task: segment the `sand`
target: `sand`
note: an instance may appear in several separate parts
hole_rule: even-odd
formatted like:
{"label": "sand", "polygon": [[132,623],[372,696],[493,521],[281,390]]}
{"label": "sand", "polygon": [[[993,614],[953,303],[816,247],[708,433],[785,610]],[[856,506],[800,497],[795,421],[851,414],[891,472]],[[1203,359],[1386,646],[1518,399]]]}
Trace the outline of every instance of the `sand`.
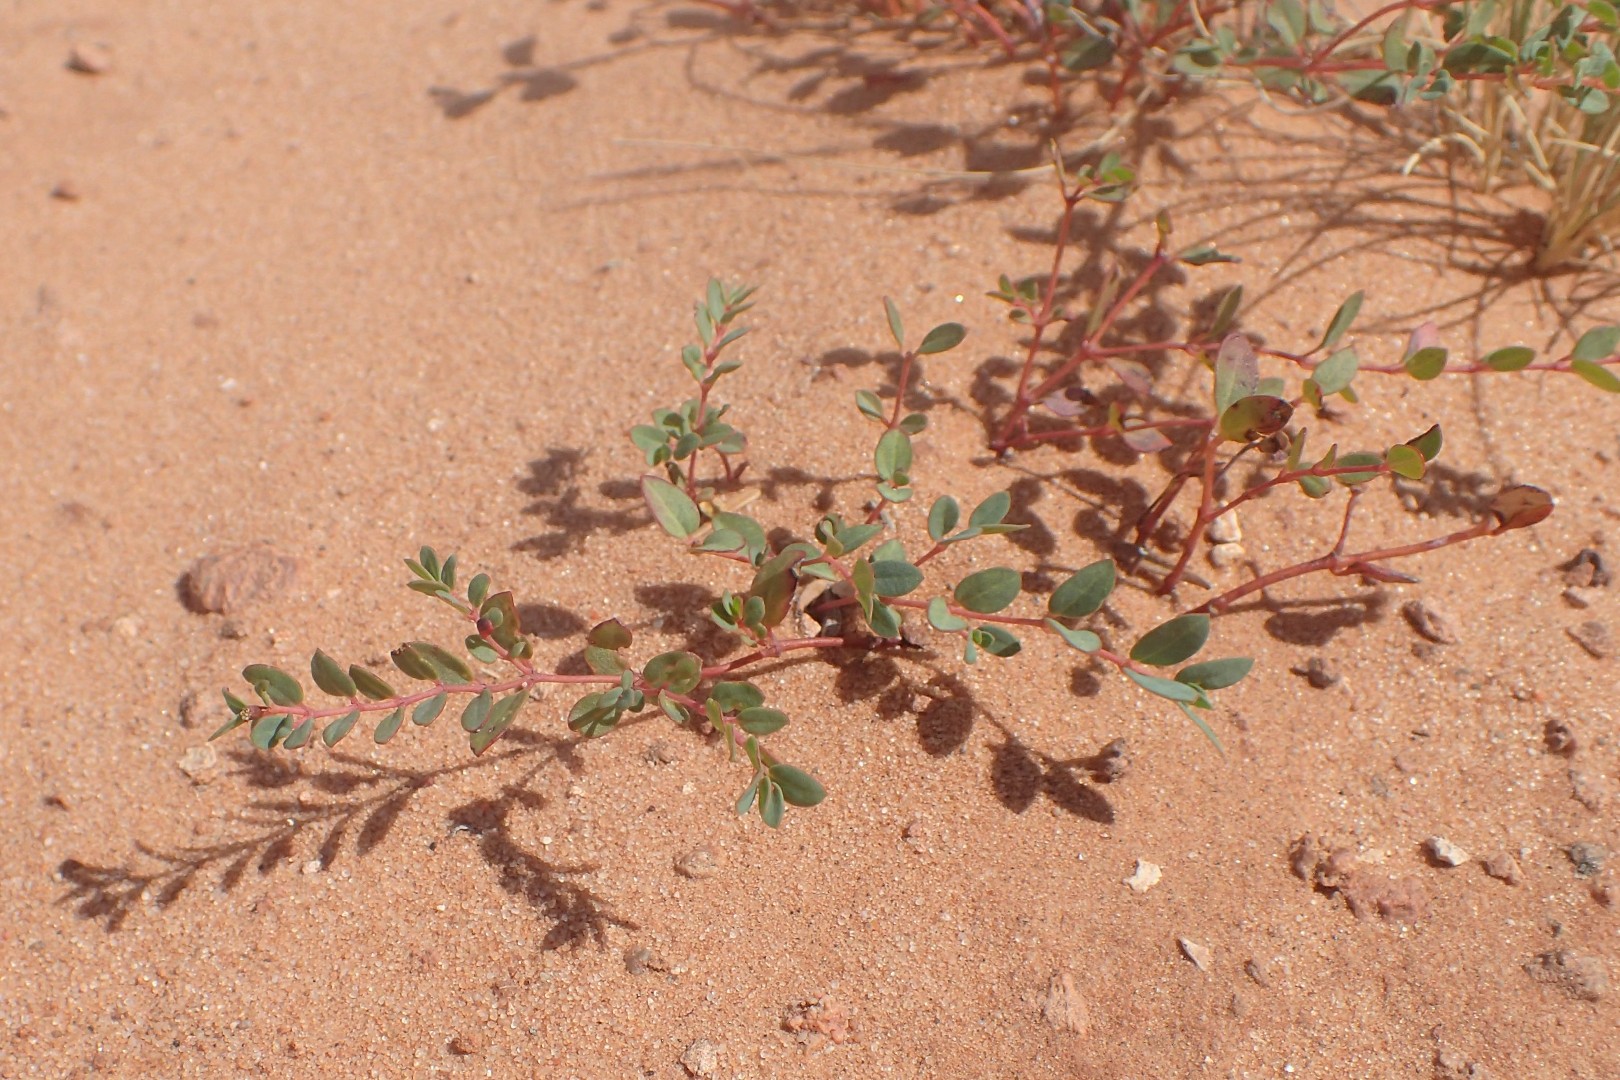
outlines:
{"label": "sand", "polygon": [[[1218,696],[1219,755],[1180,714],[1054,642],[966,668],[951,646],[768,664],[754,678],[794,721],[771,745],[824,780],[830,798],[772,831],[729,810],[747,778],[718,745],[650,713],[591,743],[569,733],[558,688],[480,759],[451,721],[373,743],[261,755],[237,734],[206,744],[244,663],[304,669],[313,650],[371,663],[408,638],[456,642],[465,630],[404,587],[403,557],[429,542],[516,591],[542,663],[576,664],[584,628],[616,615],[637,633],[635,653],[726,645],[704,622],[708,602],[747,583],[731,563],[686,557],[642,509],[628,427],[688,392],[676,355],[709,276],[761,286],[741,369],[722,386],[763,489],[757,517],[803,535],[828,506],[853,516],[870,496],[872,433],[851,397],[894,378],[880,298],[893,296],[913,330],[960,320],[968,342],[922,365],[919,503],[1013,489],[1016,543],[979,542],[937,561],[945,581],[999,561],[1047,588],[1095,558],[1167,477],[1165,463],[1096,444],[990,458],[983,416],[1005,402],[1020,336],[985,290],[1046,267],[1057,200],[1043,164],[1042,88],[982,52],[874,35],[749,34],[706,7],[612,2],[215,5],[28,0],[0,16],[1,535],[15,585],[0,598],[0,1076],[1606,1077],[1620,1073],[1616,870],[1569,858],[1573,843],[1616,849],[1615,658],[1590,655],[1568,633],[1588,621],[1620,626],[1615,587],[1593,587],[1574,608],[1560,566],[1586,547],[1615,562],[1618,401],[1564,375],[1366,379],[1362,404],[1316,422],[1322,442],[1378,446],[1445,424],[1443,466],[1404,503],[1383,484],[1365,499],[1355,535],[1378,543],[1460,529],[1503,482],[1539,483],[1560,505],[1541,526],[1404,563],[1419,585],[1307,577],[1217,620],[1209,654],[1255,656],[1256,675]],[[1244,261],[1185,271],[1120,327],[1129,340],[1186,327],[1186,310],[1242,283],[1247,333],[1308,348],[1345,295],[1366,290],[1358,347],[1388,363],[1416,323],[1432,319],[1457,356],[1517,342],[1556,352],[1618,309],[1612,267],[1536,279],[1521,273],[1531,193],[1471,196],[1430,166],[1403,180],[1401,142],[1332,117],[1286,117],[1237,92],[1171,103],[1122,133],[1143,187],[1123,208],[1086,210],[1074,265],[1090,283],[1109,258],[1139,259],[1165,206],[1185,243],[1213,239]],[[225,616],[190,610],[181,583],[194,561],[258,542],[297,563],[290,583]],[[1339,508],[1280,493],[1243,513],[1246,552],[1269,569],[1329,547]],[[1123,587],[1097,629],[1120,644],[1206,595],[1189,585],[1172,601]],[[1445,610],[1457,642],[1427,643],[1399,613],[1413,599]],[[1066,146],[1102,136],[1111,120],[1081,93]],[[1208,379],[1180,360],[1164,376],[1172,399],[1201,403]],[[1131,767],[1104,784],[1085,761],[1123,737]],[[1230,586],[1251,572],[1198,559],[1199,574]],[[1340,677],[1322,690],[1298,673],[1316,656]],[[93,45],[104,71],[70,70],[72,50]],[[897,526],[915,544],[923,511],[905,507]],[[1310,835],[1323,862],[1290,855]]]}

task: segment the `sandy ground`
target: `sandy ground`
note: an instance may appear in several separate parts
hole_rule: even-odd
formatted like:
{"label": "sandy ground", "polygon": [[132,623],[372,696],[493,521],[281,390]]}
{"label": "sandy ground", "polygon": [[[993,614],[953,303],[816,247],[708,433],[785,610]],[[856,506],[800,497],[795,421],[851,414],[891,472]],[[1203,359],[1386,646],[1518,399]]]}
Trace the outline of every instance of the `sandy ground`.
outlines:
{"label": "sandy ground", "polygon": [[[640,508],[627,427],[686,393],[674,350],[690,336],[690,304],[711,274],[761,285],[743,370],[725,387],[767,493],[754,508],[767,524],[805,531],[825,504],[854,512],[867,497],[871,433],[849,396],[892,379],[879,298],[893,295],[915,328],[957,318],[973,336],[924,370],[932,432],[919,442],[919,488],[972,501],[1012,485],[1027,534],[942,561],[947,576],[1000,559],[1048,583],[1099,556],[1120,518],[1165,482],[1164,464],[1096,448],[987,460],[981,415],[1004,399],[1018,338],[984,290],[1046,266],[1057,200],[1045,180],[947,181],[924,170],[1017,170],[1041,164],[1040,95],[1021,70],[953,50],[909,51],[882,37],[743,36],[699,7],[447,2],[249,5],[13,0],[0,13],[1,535],[15,585],[0,597],[0,1076],[1612,1077],[1620,1074],[1620,923],[1613,866],[1576,865],[1570,844],[1620,845],[1614,659],[1590,656],[1567,633],[1590,619],[1620,628],[1615,586],[1571,607],[1560,565],[1588,546],[1616,562],[1619,402],[1564,377],[1370,381],[1364,404],[1325,424],[1339,442],[1379,445],[1445,422],[1445,469],[1413,498],[1368,497],[1358,536],[1412,539],[1459,527],[1502,481],[1539,482],[1561,505],[1543,526],[1413,563],[1420,586],[1305,579],[1217,622],[1214,652],[1257,656],[1257,676],[1221,695],[1222,758],[1176,713],[1049,643],[965,670],[950,651],[778,664],[756,678],[796,721],[773,742],[832,792],[775,833],[728,810],[746,777],[716,746],[652,717],[588,745],[570,736],[555,693],[484,759],[445,726],[269,757],[233,737],[203,752],[219,690],[253,660],[301,670],[314,649],[372,662],[401,640],[462,632],[404,588],[400,558],[428,541],[516,589],[545,663],[576,656],[583,627],[618,614],[651,652],[706,641],[702,610],[736,574],[678,553]],[[1144,190],[1122,209],[1083,219],[1089,269],[1151,244],[1151,213],[1168,205],[1186,242],[1209,237],[1243,256],[1155,292],[1127,334],[1183,326],[1186,308],[1242,282],[1249,332],[1306,346],[1350,290],[1368,291],[1358,342],[1386,361],[1427,317],[1459,353],[1518,342],[1555,350],[1620,306],[1612,271],[1523,278],[1524,204],[1392,176],[1405,151],[1359,127],[1207,98],[1157,112],[1124,134]],[[196,558],[262,540],[299,563],[279,595],[226,618],[187,610],[178,583]],[[1246,547],[1266,567],[1321,552],[1337,511],[1279,495],[1245,515]],[[1290,871],[1290,846],[1308,833],[1360,858],[1352,887],[1316,888]],[[1102,629],[1123,644],[1175,608],[1122,588]],[[1457,643],[1424,643],[1399,612],[1413,598],[1447,611]],[[1077,762],[1124,737],[1131,771],[1102,785]],[[111,54],[99,76],[67,70],[70,49],[94,44]],[[1319,655],[1343,677],[1320,691],[1289,670]],[[1425,855],[1435,835],[1474,856],[1453,869]],[[1516,884],[1487,875],[1479,859],[1506,852],[1521,869]],[[1100,135],[1108,119],[1083,106],[1069,142]],[[1124,885],[1141,859],[1162,869],[1145,893]],[[1575,731],[1573,755],[1548,747],[1549,721]],[[1200,400],[1198,377],[1170,374],[1171,394]]]}

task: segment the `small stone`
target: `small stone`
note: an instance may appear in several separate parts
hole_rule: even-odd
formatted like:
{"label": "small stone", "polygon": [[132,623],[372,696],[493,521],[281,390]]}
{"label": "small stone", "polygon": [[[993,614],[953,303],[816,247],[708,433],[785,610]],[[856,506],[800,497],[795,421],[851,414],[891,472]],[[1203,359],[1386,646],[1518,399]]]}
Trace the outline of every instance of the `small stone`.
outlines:
{"label": "small stone", "polygon": [[1609,799],[1610,785],[1602,775],[1589,769],[1572,766],[1568,771],[1568,776],[1574,797],[1585,807],[1595,813],[1602,811]]}
{"label": "small stone", "polygon": [[1302,666],[1297,666],[1291,669],[1293,673],[1303,676],[1314,689],[1327,689],[1342,681],[1342,676],[1334,663],[1322,656],[1313,656]]}
{"label": "small stone", "polygon": [[1568,635],[1587,652],[1596,659],[1606,659],[1613,653],[1612,633],[1606,623],[1598,620],[1589,620],[1567,630]]}
{"label": "small stone", "polygon": [[72,47],[65,65],[68,69],[81,74],[92,75],[100,75],[110,70],[112,63],[112,54],[107,46],[97,43],[80,43]]}
{"label": "small stone", "polygon": [[1471,856],[1461,847],[1442,837],[1432,836],[1425,843],[1425,849],[1434,860],[1449,867],[1461,866],[1471,860]]}
{"label": "small stone", "polygon": [[1138,859],[1134,873],[1122,881],[1136,893],[1145,893],[1160,881],[1162,874],[1161,867],[1149,861]]}
{"label": "small stone", "polygon": [[1414,599],[1402,605],[1402,613],[1416,632],[1429,641],[1438,644],[1449,645],[1457,643],[1458,639],[1453,622],[1447,613],[1433,602],[1421,599]]}
{"label": "small stone", "polygon": [[50,191],[50,197],[59,201],[68,202],[76,202],[81,199],[82,194],[78,186],[70,179],[64,179],[57,182]]}
{"label": "small stone", "polygon": [[1224,569],[1241,564],[1246,557],[1246,551],[1241,544],[1233,543],[1215,545],[1209,548],[1206,556],[1211,565],[1218,569]]}
{"label": "small stone", "polygon": [[1108,743],[1092,760],[1090,765],[1093,778],[1103,783],[1111,783],[1122,779],[1129,773],[1131,762],[1128,747],[1128,741],[1124,738],[1117,738]]}
{"label": "small stone", "polygon": [[1580,744],[1574,727],[1565,719],[1549,719],[1544,726],[1544,741],[1548,752],[1566,757],[1573,756]]}
{"label": "small stone", "polygon": [[1578,609],[1588,609],[1596,602],[1600,595],[1597,589],[1589,587],[1570,586],[1564,590],[1562,595],[1565,601],[1571,606]]}
{"label": "small stone", "polygon": [[921,818],[910,820],[902,829],[902,840],[913,852],[921,853],[928,848],[930,830],[927,823]]}
{"label": "small stone", "polygon": [[244,640],[249,636],[247,631],[237,620],[227,619],[220,624],[218,634],[221,639],[236,641]]}
{"label": "small stone", "polygon": [[279,554],[268,545],[261,543],[202,558],[196,561],[186,575],[186,594],[191,606],[199,612],[230,614],[255,601],[272,597],[290,584],[296,574],[297,560]]}
{"label": "small stone", "polygon": [[141,635],[143,623],[137,616],[127,614],[114,619],[109,628],[115,633],[126,640],[133,641]]}
{"label": "small stone", "polygon": [[1267,988],[1271,985],[1270,972],[1265,963],[1257,958],[1251,958],[1245,962],[1244,971],[1252,981],[1262,988]]}
{"label": "small stone", "polygon": [[481,1035],[471,1032],[465,1032],[455,1035],[450,1042],[449,1047],[452,1053],[461,1056],[470,1056],[481,1052],[485,1046],[485,1041]]}
{"label": "small stone", "polygon": [[674,865],[676,871],[684,877],[694,880],[703,880],[714,876],[720,871],[720,864],[713,850],[706,846],[700,846],[678,857]]}
{"label": "small stone", "polygon": [[212,744],[189,747],[177,762],[178,768],[197,785],[207,784],[214,779],[219,765],[218,752]]}
{"label": "small stone", "polygon": [[1202,972],[1207,972],[1211,969],[1213,962],[1212,950],[1187,938],[1178,938],[1178,943],[1185,956]]}
{"label": "small stone", "polygon": [[1507,851],[1501,850],[1494,853],[1483,860],[1483,868],[1488,875],[1509,885],[1517,886],[1522,880],[1522,871],[1516,859]]}
{"label": "small stone", "polygon": [[840,1046],[854,1037],[854,1020],[849,1010],[829,995],[822,995],[816,998],[802,1001],[791,1007],[782,1022],[782,1029],[796,1036],[799,1042],[808,1046],[824,1040]]}
{"label": "small stone", "polygon": [[699,1039],[690,1044],[678,1061],[690,1077],[711,1077],[717,1075],[719,1067],[719,1047],[714,1043],[706,1039]]}
{"label": "small stone", "polygon": [[208,707],[205,703],[208,699],[203,692],[194,689],[186,692],[179,701],[178,712],[181,726],[188,729],[197,727],[199,723],[205,720]]}
{"label": "small stone", "polygon": [[1235,544],[1242,540],[1243,534],[1238,515],[1234,509],[1211,522],[1206,531],[1206,537],[1210,543],[1217,545]]}
{"label": "small stone", "polygon": [[1566,855],[1574,866],[1576,874],[1583,878],[1592,878],[1601,873],[1609,853],[1607,849],[1599,844],[1587,842],[1575,842],[1566,849]]}
{"label": "small stone", "polygon": [[1608,975],[1600,958],[1582,955],[1570,950],[1556,950],[1540,954],[1531,962],[1525,965],[1524,970],[1536,981],[1555,986],[1578,1000],[1596,1002],[1606,994],[1608,987]]}
{"label": "small stone", "polygon": [[1090,1012],[1088,1006],[1075,987],[1072,976],[1066,972],[1060,972],[1051,977],[1045,999],[1042,1004],[1042,1017],[1049,1025],[1058,1030],[1083,1035],[1088,1031],[1090,1024]]}
{"label": "small stone", "polygon": [[667,765],[679,761],[680,757],[678,749],[666,741],[658,740],[649,745],[644,754],[645,760],[651,765]]}
{"label": "small stone", "polygon": [[304,875],[309,876],[319,873],[324,868],[321,860],[317,858],[309,860],[302,864],[301,871]]}
{"label": "small stone", "polygon": [[629,947],[624,951],[623,958],[625,969],[630,975],[641,975],[649,969],[649,962],[652,958],[652,952],[646,945]]}
{"label": "small stone", "polygon": [[1565,584],[1573,588],[1607,587],[1611,581],[1611,576],[1600,553],[1590,548],[1584,548],[1562,567]]}

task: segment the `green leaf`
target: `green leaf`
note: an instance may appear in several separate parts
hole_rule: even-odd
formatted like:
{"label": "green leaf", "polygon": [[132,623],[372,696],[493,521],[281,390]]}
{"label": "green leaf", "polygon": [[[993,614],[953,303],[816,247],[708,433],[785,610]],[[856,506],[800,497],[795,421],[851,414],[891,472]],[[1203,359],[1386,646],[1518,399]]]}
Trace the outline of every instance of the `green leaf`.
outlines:
{"label": "green leaf", "polygon": [[757,707],[763,704],[765,694],[752,683],[724,681],[713,685],[708,694],[708,700],[716,702],[724,712],[731,713],[744,709]]}
{"label": "green leaf", "polygon": [[750,587],[749,597],[762,600],[764,610],[760,622],[767,628],[774,628],[787,616],[797,584],[796,566],[806,557],[801,548],[790,548],[763,563],[756,573]]}
{"label": "green leaf", "polygon": [[394,737],[402,723],[404,715],[404,708],[396,708],[387,715],[379,724],[374,732],[374,742],[379,745],[385,744]]}
{"label": "green leaf", "polygon": [[955,528],[960,518],[960,507],[953,497],[946,495],[937,500],[930,509],[928,520],[928,530],[930,538],[937,543]]}
{"label": "green leaf", "polygon": [[948,602],[942,597],[935,597],[930,600],[927,611],[927,616],[931,626],[942,632],[958,632],[969,627],[967,621],[949,611]]}
{"label": "green leaf", "polygon": [[1113,560],[1103,559],[1088,565],[1073,575],[1053,592],[1048,602],[1048,610],[1052,615],[1067,618],[1079,618],[1091,615],[1101,608],[1115,587],[1117,578]]}
{"label": "green leaf", "polygon": [[842,527],[836,532],[836,538],[843,549],[842,554],[853,554],[881,533],[884,526],[876,524],[859,524]]}
{"label": "green leaf", "polygon": [[262,717],[254,722],[250,730],[250,742],[258,749],[267,751],[273,748],[285,733],[284,726],[289,732],[292,725],[292,718],[284,714],[274,714]]}
{"label": "green leaf", "polygon": [[597,675],[618,676],[628,668],[620,653],[598,646],[588,645],[583,649],[583,658],[592,672]]}
{"label": "green leaf", "polygon": [[1428,381],[1438,377],[1444,370],[1448,361],[1448,352],[1444,347],[1430,346],[1416,350],[1402,362],[1408,374],[1421,381]]}
{"label": "green leaf", "polygon": [[919,568],[906,560],[876,560],[871,563],[873,578],[872,589],[875,594],[884,597],[897,597],[907,595],[921,585],[924,579],[924,574]]}
{"label": "green leaf", "polygon": [[317,650],[311,661],[311,673],[313,681],[325,693],[340,697],[353,697],[356,693],[356,687],[354,682],[339,664],[323,651]]}
{"label": "green leaf", "polygon": [[986,527],[1001,524],[1011,507],[1011,494],[1004,490],[991,495],[975,507],[969,518],[969,526]]}
{"label": "green leaf", "polygon": [[1203,662],[1183,668],[1175,677],[1176,681],[1197,686],[1207,691],[1219,690],[1235,684],[1248,675],[1254,664],[1253,658],[1228,658]]}
{"label": "green leaf", "polygon": [[954,348],[964,340],[967,330],[959,323],[945,323],[934,327],[926,335],[916,351],[916,355],[927,355],[941,353]]}
{"label": "green leaf", "polygon": [[890,640],[898,639],[901,634],[901,619],[899,613],[892,607],[879,601],[874,601],[871,612],[867,619],[869,628],[880,637]]}
{"label": "green leaf", "polygon": [[604,706],[602,702],[605,695],[601,693],[592,693],[584,696],[575,703],[568,716],[568,727],[590,738],[600,737],[612,731],[621,716],[620,711],[612,705]]}
{"label": "green leaf", "polygon": [[[1376,453],[1363,451],[1344,454],[1337,459],[1336,467],[1355,466],[1376,466],[1384,464],[1384,458]],[[1368,482],[1380,474],[1379,470],[1372,470],[1337,474],[1333,477],[1337,482],[1347,487],[1351,487]]]}
{"label": "green leaf", "polygon": [[1483,363],[1494,371],[1503,372],[1511,372],[1523,369],[1534,361],[1536,354],[1534,349],[1522,346],[1510,346],[1495,350],[1483,358]]}
{"label": "green leaf", "polygon": [[737,715],[738,725],[746,732],[753,735],[763,736],[771,734],[788,724],[788,716],[779,710],[758,706],[742,709]]}
{"label": "green leaf", "polygon": [[825,789],[813,776],[793,766],[784,764],[775,764],[769,770],[770,779],[781,790],[784,800],[792,805],[800,807],[812,807],[822,802],[826,795]]}
{"label": "green leaf", "polygon": [[1044,623],[1062,638],[1067,644],[1088,654],[1096,652],[1101,646],[1101,639],[1092,631],[1071,629],[1055,620],[1048,618]]}
{"label": "green leaf", "polygon": [[1358,314],[1364,299],[1364,293],[1358,290],[1342,304],[1330,321],[1327,330],[1318,346],[1318,350],[1331,348],[1343,337],[1353,323]]}
{"label": "green leaf", "polygon": [[910,413],[901,419],[898,425],[899,429],[910,435],[915,436],[926,429],[928,421],[927,417],[921,413]]}
{"label": "green leaf", "polygon": [[1236,285],[1223,295],[1217,306],[1213,322],[1208,333],[1209,338],[1213,338],[1225,334],[1232,324],[1240,307],[1243,295],[1242,285]]}
{"label": "green leaf", "polygon": [[1385,461],[1393,472],[1407,479],[1416,480],[1422,479],[1426,470],[1426,461],[1423,455],[1418,449],[1403,443],[1389,447],[1385,456]]}
{"label": "green leaf", "polygon": [[753,519],[745,515],[724,511],[716,511],[711,519],[716,527],[732,531],[742,538],[744,551],[752,563],[767,549],[767,541],[763,528]]}
{"label": "green leaf", "polygon": [[383,700],[394,696],[395,690],[386,682],[369,670],[358,665],[352,665],[347,672],[360,694],[372,700]]}
{"label": "green leaf", "polygon": [[292,676],[273,666],[262,664],[252,664],[243,669],[242,676],[257,692],[271,703],[281,705],[291,705],[301,703],[304,697],[302,687]]}
{"label": "green leaf", "polygon": [[684,491],[664,479],[650,475],[643,478],[642,489],[644,500],[655,519],[669,534],[678,539],[689,539],[701,526],[701,514],[697,505]]}
{"label": "green leaf", "polygon": [[1406,444],[1418,451],[1424,461],[1433,461],[1439,454],[1443,445],[1443,434],[1440,426],[1437,422],[1420,435],[1408,440]]}
{"label": "green leaf", "polygon": [[471,657],[481,663],[492,664],[499,661],[500,655],[487,641],[477,634],[467,635],[464,641],[464,646]]}
{"label": "green leaf", "polygon": [[1068,72],[1079,73],[1099,69],[1109,64],[1115,56],[1116,47],[1108,37],[1091,33],[1081,33],[1063,49],[1060,59],[1062,65]]}
{"label": "green leaf", "polygon": [[392,650],[391,657],[405,674],[421,680],[460,684],[470,683],[472,679],[471,668],[460,658],[431,642],[413,641]]}
{"label": "green leaf", "polygon": [[670,651],[654,657],[643,668],[642,677],[649,689],[667,689],[676,694],[686,694],[697,686],[701,678],[702,661],[696,654],[682,651]]}
{"label": "green leaf", "polygon": [[1587,331],[1577,342],[1570,355],[1572,360],[1583,361],[1596,361],[1614,356],[1620,344],[1620,326],[1600,326]]}
{"label": "green leaf", "polygon": [[475,732],[481,729],[486,721],[493,703],[492,693],[486,688],[470,700],[464,710],[461,719],[461,725],[464,731]]}
{"label": "green leaf", "polygon": [[903,486],[903,481],[897,481],[897,477],[904,477],[911,467],[913,455],[910,437],[897,428],[885,432],[878,442],[874,454],[874,461],[877,474],[885,481]]}
{"label": "green leaf", "polygon": [[1124,672],[1128,678],[1150,693],[1177,702],[1195,702],[1200,700],[1201,691],[1193,686],[1173,680],[1144,674],[1127,667]]}
{"label": "green leaf", "polygon": [[1620,378],[1611,369],[1583,359],[1573,359],[1571,363],[1571,370],[1588,383],[1602,390],[1613,393],[1620,393]]}
{"label": "green leaf", "polygon": [[440,568],[438,557],[434,549],[428,546],[422,546],[419,553],[418,561],[429,578],[433,580],[439,580]]}
{"label": "green leaf", "polygon": [[633,643],[633,634],[616,618],[611,618],[594,626],[587,634],[587,642],[591,645],[614,651],[626,648]]}
{"label": "green leaf", "polygon": [[476,606],[481,604],[486,596],[491,583],[491,578],[487,574],[479,573],[469,583],[467,589],[467,597],[470,603]]}
{"label": "green leaf", "polygon": [[759,786],[764,779],[762,775],[756,774],[752,781],[737,802],[735,806],[736,813],[740,816],[746,815],[751,809],[756,799]]}
{"label": "green leaf", "polygon": [[1149,631],[1136,642],[1129,655],[1133,661],[1159,667],[1177,664],[1196,654],[1206,642],[1210,631],[1210,617],[1206,614],[1186,614],[1172,619]]}
{"label": "green leaf", "polygon": [[1285,427],[1293,412],[1292,404],[1281,398],[1262,395],[1252,395],[1236,401],[1220,414],[1219,431],[1222,437],[1235,442],[1246,443],[1274,433]]}
{"label": "green leaf", "polygon": [[1214,405],[1217,416],[1223,413],[1233,404],[1256,393],[1259,380],[1258,359],[1252,346],[1244,335],[1232,332],[1222,341],[1215,360],[1214,391]]}
{"label": "green leaf", "polygon": [[477,731],[471,734],[469,741],[475,755],[480,755],[486,751],[515,720],[527,698],[527,692],[520,690],[503,698],[493,706],[486,721]]}
{"label": "green leaf", "polygon": [[425,726],[432,724],[441,713],[447,701],[447,694],[441,693],[420,702],[414,707],[411,718],[414,725]]}
{"label": "green leaf", "polygon": [[881,422],[885,421],[882,404],[878,396],[870,390],[863,389],[856,392],[855,397],[858,410],[864,415],[871,419]]}
{"label": "green leaf", "polygon": [[1324,497],[1332,488],[1331,482],[1326,478],[1314,476],[1304,476],[1299,478],[1299,484],[1303,492],[1309,497],[1315,499]]}
{"label": "green leaf", "polygon": [[282,745],[285,749],[294,750],[302,748],[310,739],[313,729],[313,718],[306,718],[302,723],[298,724],[286,738]]}
{"label": "green leaf", "polygon": [[779,827],[785,812],[783,792],[779,786],[767,780],[761,787],[759,799],[760,815],[765,824],[773,829]]}
{"label": "green leaf", "polygon": [[1315,381],[1320,392],[1324,397],[1338,393],[1350,386],[1359,368],[1359,359],[1354,350],[1348,348],[1337,351],[1313,369],[1311,378]]}
{"label": "green leaf", "polygon": [[992,655],[1003,658],[1013,656],[1021,650],[1021,643],[1017,637],[1000,627],[991,625],[981,625],[972,632],[972,639],[975,644]]}
{"label": "green leaf", "polygon": [[1197,726],[1218,752],[1224,756],[1224,748],[1206,720],[1192,711],[1191,703],[1177,701],[1177,705],[1190,720]]}
{"label": "green leaf", "polygon": [[993,567],[973,573],[959,583],[954,591],[955,600],[962,607],[979,614],[991,614],[1004,609],[1017,598],[1021,587],[1021,578],[1016,570],[1003,567]]}
{"label": "green leaf", "polygon": [[331,722],[323,729],[321,737],[325,745],[329,748],[335,745],[348,734],[361,715],[359,711],[355,710]]}
{"label": "green leaf", "polygon": [[904,332],[901,317],[897,307],[890,298],[885,297],[883,301],[890,331],[897,346],[903,349]]}

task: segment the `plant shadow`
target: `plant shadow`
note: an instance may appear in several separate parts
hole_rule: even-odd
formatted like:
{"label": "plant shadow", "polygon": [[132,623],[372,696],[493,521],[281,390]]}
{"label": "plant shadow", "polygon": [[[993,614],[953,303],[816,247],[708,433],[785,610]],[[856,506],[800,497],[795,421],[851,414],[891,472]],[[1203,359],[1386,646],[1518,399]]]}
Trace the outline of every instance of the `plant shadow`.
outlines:
{"label": "plant shadow", "polygon": [[102,922],[109,933],[122,929],[142,908],[161,913],[176,906],[188,889],[208,879],[219,892],[235,892],[251,875],[262,879],[304,857],[328,872],[346,857],[365,858],[382,846],[418,792],[432,785],[496,765],[531,762],[529,772],[494,799],[476,799],[449,812],[450,829],[477,827],[480,854],[505,890],[521,897],[551,926],[545,938],[546,949],[604,939],[609,926],[632,926],[580,880],[598,868],[552,864],[521,846],[508,826],[514,809],[540,805],[527,786],[540,769],[554,762],[575,774],[582,768],[572,741],[515,730],[504,736],[499,752],[447,766],[422,771],[383,765],[349,754],[333,752],[321,772],[307,772],[298,764],[250,749],[230,749],[231,779],[262,794],[248,801],[242,835],[213,842],[165,849],[136,841],[134,857],[121,865],[98,865],[69,857],[56,870],[68,889],[57,902],[72,907],[79,918]]}
{"label": "plant shadow", "polygon": [[521,493],[535,498],[522,511],[523,515],[539,518],[550,530],[514,543],[511,550],[532,553],[545,561],[581,551],[586,539],[598,533],[622,535],[646,525],[652,519],[643,512],[636,486],[612,482],[601,485],[598,491],[602,496],[619,502],[633,502],[634,508],[606,509],[583,504],[579,480],[589,451],[571,447],[550,447],[544,457],[529,462],[530,475],[519,480],[517,486]]}

